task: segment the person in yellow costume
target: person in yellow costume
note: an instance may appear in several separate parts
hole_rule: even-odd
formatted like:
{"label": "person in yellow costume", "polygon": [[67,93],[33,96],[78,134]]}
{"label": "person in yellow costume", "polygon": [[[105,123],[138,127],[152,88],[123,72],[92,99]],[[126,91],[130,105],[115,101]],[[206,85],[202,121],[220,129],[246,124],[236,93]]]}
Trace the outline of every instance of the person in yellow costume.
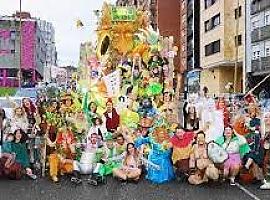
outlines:
{"label": "person in yellow costume", "polygon": [[76,141],[73,133],[68,129],[66,123],[62,128],[58,130],[58,135],[57,133],[56,141],[53,142],[48,139],[47,140],[49,146],[54,147],[56,148],[56,152],[50,155],[49,154],[49,159],[50,175],[53,182],[58,182],[58,177],[57,177],[59,173],[62,175],[68,173],[72,173],[73,169],[73,161],[75,157],[75,147]]}

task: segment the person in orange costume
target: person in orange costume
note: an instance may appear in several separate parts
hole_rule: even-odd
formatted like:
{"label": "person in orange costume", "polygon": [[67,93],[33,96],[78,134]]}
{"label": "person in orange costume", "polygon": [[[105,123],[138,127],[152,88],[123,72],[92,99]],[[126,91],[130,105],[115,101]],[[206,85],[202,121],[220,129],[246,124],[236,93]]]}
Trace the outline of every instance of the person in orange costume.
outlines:
{"label": "person in orange costume", "polygon": [[58,178],[57,176],[60,171],[61,175],[69,173],[72,173],[73,169],[73,161],[75,157],[75,147],[76,141],[73,133],[67,128],[66,123],[62,128],[58,130],[58,135],[57,133],[56,141],[53,143],[49,144],[49,146],[55,146],[56,148],[56,153],[51,154],[49,157],[50,175],[52,179],[54,182],[58,182]]}

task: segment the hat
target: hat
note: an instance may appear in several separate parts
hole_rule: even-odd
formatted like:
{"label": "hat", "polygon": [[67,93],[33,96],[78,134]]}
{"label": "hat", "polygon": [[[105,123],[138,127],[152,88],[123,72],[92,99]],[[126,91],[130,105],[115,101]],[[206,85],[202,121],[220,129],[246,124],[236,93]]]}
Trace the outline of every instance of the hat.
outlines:
{"label": "hat", "polygon": [[113,136],[112,133],[108,132],[106,133],[105,134],[104,140],[106,141],[110,141],[113,140]]}
{"label": "hat", "polygon": [[112,98],[108,98],[106,104],[109,103],[113,103]]}

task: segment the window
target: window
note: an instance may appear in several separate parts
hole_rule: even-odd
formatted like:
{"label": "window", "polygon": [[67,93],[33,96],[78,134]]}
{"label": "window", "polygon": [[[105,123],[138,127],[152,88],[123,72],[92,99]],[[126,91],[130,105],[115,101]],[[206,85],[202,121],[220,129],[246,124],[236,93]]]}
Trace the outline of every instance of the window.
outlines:
{"label": "window", "polygon": [[266,47],[265,50],[265,55],[266,57],[270,56],[270,47]]}
{"label": "window", "polygon": [[16,39],[16,31],[12,31],[11,30],[10,35],[11,38],[9,39],[14,40]]}
{"label": "window", "polygon": [[205,5],[205,9],[206,9],[211,6],[217,1],[215,0],[204,0]]}
{"label": "window", "polygon": [[235,9],[235,19],[240,18],[242,14],[242,8],[240,5],[239,7]]}
{"label": "window", "polygon": [[10,50],[15,50],[15,40],[10,40]]}
{"label": "window", "polygon": [[220,23],[220,14],[217,15],[212,18],[213,25],[213,28],[219,25]]}
{"label": "window", "polygon": [[220,25],[220,14],[218,14],[214,16],[209,20],[205,21],[205,32],[209,31],[216,27],[216,26]]}
{"label": "window", "polygon": [[259,50],[257,51],[253,51],[253,60],[259,59],[260,57],[260,51]]}
{"label": "window", "polygon": [[220,40],[216,41],[215,41],[205,46],[205,56],[209,56],[216,53],[220,52]]}
{"label": "window", "polygon": [[241,46],[242,44],[242,35],[237,35],[239,36],[235,36],[235,46]]}
{"label": "window", "polygon": [[265,25],[270,25],[270,15],[268,14],[266,15],[265,16]]}
{"label": "window", "polygon": [[257,29],[259,26],[259,20],[255,20],[257,21],[253,21],[252,24],[252,30]]}
{"label": "window", "polygon": [[7,75],[8,73],[8,77],[17,77],[18,73],[18,70],[16,69],[9,69]]}
{"label": "window", "polygon": [[270,41],[266,41],[265,44],[265,57],[266,57],[270,56]]}

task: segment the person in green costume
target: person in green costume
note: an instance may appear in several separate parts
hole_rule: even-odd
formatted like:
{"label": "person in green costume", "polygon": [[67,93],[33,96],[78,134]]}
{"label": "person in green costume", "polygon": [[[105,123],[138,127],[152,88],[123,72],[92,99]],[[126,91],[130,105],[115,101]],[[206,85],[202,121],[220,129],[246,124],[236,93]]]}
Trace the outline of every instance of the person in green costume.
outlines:
{"label": "person in green costume", "polygon": [[27,136],[26,135],[22,129],[18,129],[14,132],[14,136],[13,140],[8,140],[3,147],[3,151],[4,153],[8,153],[14,155],[15,159],[15,162],[19,163],[25,170],[25,174],[30,177],[30,178],[35,180],[37,178],[36,175],[34,175],[30,167],[30,163],[29,156],[27,152],[26,144],[26,140]]}

